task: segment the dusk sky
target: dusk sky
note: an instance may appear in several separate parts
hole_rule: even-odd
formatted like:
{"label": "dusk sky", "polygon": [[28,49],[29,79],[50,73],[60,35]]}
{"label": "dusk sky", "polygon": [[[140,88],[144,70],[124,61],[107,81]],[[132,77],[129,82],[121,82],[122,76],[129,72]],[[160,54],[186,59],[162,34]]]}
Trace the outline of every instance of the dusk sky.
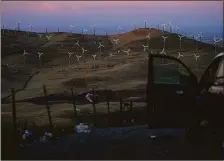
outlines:
{"label": "dusk sky", "polygon": [[[66,2],[58,1],[35,1],[37,2],[21,1],[14,2],[12,1],[1,1],[2,22],[9,28],[15,28],[16,22],[20,20],[22,29],[27,27],[29,23],[33,24],[35,26],[34,31],[43,32],[46,27],[53,31],[57,31],[57,27],[64,31],[69,31],[69,25],[72,24],[78,26],[73,30],[79,32],[83,27],[91,30],[91,26],[94,22],[97,26],[96,28],[98,32],[103,32],[104,28],[108,28],[109,32],[116,32],[116,27],[121,26],[124,31],[133,29],[133,23],[140,27],[144,27],[144,20],[148,21],[149,25],[156,28],[157,22],[166,23],[170,22],[181,27],[182,32],[216,32],[212,34],[222,34],[223,26],[223,1],[64,1]],[[210,31],[212,27],[214,31]]]}

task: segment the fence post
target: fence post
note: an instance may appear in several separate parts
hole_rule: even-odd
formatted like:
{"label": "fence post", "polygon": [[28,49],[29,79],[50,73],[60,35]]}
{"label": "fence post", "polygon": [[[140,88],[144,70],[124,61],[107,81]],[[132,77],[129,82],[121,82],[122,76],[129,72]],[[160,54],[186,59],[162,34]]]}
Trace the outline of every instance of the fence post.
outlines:
{"label": "fence post", "polygon": [[15,96],[15,92],[14,88],[11,89],[12,97],[12,109],[13,123],[13,131],[15,137],[16,135],[16,128],[17,130],[16,123],[16,111]]}
{"label": "fence post", "polygon": [[93,108],[94,122],[94,126],[96,126],[96,113],[95,100],[95,92],[93,87],[92,90],[93,95],[92,102],[93,100],[92,104]]}
{"label": "fence post", "polygon": [[71,88],[72,98],[74,110],[74,121],[76,126],[77,122],[77,112],[76,103],[76,99],[75,95],[73,91],[73,88]]}
{"label": "fence post", "polygon": [[[53,130],[53,125],[50,112],[50,108],[48,103],[47,94],[46,87],[47,86],[43,85],[43,88],[45,100],[46,107],[48,115],[49,121],[50,126],[51,130]],[[52,131],[51,131],[51,132],[52,132]]]}
{"label": "fence post", "polygon": [[122,119],[123,114],[122,116],[123,106],[123,101],[121,97],[120,100],[120,125],[122,125],[122,124],[123,119],[122,121],[123,117]]}

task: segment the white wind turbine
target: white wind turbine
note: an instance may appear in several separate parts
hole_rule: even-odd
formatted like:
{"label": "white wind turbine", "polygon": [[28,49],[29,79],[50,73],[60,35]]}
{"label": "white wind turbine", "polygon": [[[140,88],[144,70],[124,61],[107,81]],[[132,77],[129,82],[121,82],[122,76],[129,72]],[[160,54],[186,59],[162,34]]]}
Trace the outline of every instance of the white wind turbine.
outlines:
{"label": "white wind turbine", "polygon": [[[163,48],[164,49],[160,52],[161,53],[159,54],[166,55],[165,49]],[[162,59],[161,62],[162,65],[164,63],[164,59]]]}
{"label": "white wind turbine", "polygon": [[171,34],[172,30],[172,23],[170,21],[168,24],[168,28],[171,30],[169,31]]}
{"label": "white wind turbine", "polygon": [[21,24],[20,19],[17,23],[17,30],[20,31],[20,22]]}
{"label": "white wind turbine", "polygon": [[166,55],[166,54],[164,47],[160,53],[161,54]]}
{"label": "white wind turbine", "polygon": [[28,53],[27,51],[26,53],[25,49],[22,55],[23,57],[24,55],[24,64],[26,64],[26,61]]}
{"label": "white wind turbine", "polygon": [[164,44],[163,48],[165,51],[165,46],[166,40],[168,37],[169,36],[162,36],[162,37]]}
{"label": "white wind turbine", "polygon": [[[179,51],[178,54],[177,58],[180,59],[183,57],[184,57]],[[179,63],[178,68],[180,69],[181,68],[181,64],[179,62],[178,65]]]}
{"label": "white wind turbine", "polygon": [[32,24],[28,24],[28,28],[27,33],[28,31],[28,35],[29,37],[29,33],[33,31],[32,30],[34,26]]}
{"label": "white wind turbine", "polygon": [[43,35],[44,34],[38,34],[39,38],[41,39]]}
{"label": "white wind turbine", "polygon": [[180,29],[179,26],[176,26],[176,33],[178,34]]}
{"label": "white wind turbine", "polygon": [[95,29],[96,25],[94,24],[92,24],[93,29],[93,33],[95,36],[96,31],[96,27]]}
{"label": "white wind turbine", "polygon": [[161,25],[163,28],[163,32],[164,32],[166,28],[166,24],[161,24]]}
{"label": "white wind turbine", "polygon": [[107,27],[105,30],[105,36],[108,36]]}
{"label": "white wind turbine", "polygon": [[217,51],[217,43],[221,41],[222,39],[219,37],[214,36],[213,38],[215,50],[215,54]]}
{"label": "white wind turbine", "polygon": [[200,41],[201,42],[202,42],[202,38],[203,36],[201,31],[198,35],[199,35]]}
{"label": "white wind turbine", "polygon": [[103,48],[104,46],[100,41],[99,44],[98,48],[100,49],[100,54],[102,50],[102,46]]}
{"label": "white wind turbine", "polygon": [[145,29],[147,28],[147,21],[144,21]]}
{"label": "white wind turbine", "polygon": [[125,52],[129,57],[130,53],[130,48],[127,50],[122,51]]}
{"label": "white wind turbine", "polygon": [[160,23],[158,21],[157,26],[158,31],[160,28]]}
{"label": "white wind turbine", "polygon": [[185,36],[179,35],[178,35],[180,43],[179,44],[180,50],[182,47],[182,38]]}
{"label": "white wind turbine", "polygon": [[85,56],[85,52],[87,52],[87,48],[86,50],[83,46],[82,49],[82,56],[84,60]]}
{"label": "white wind turbine", "polygon": [[123,29],[119,26],[117,27],[118,33],[119,34],[121,33],[119,32]]}
{"label": "white wind turbine", "polygon": [[5,30],[6,25],[4,24],[1,25],[2,33],[4,36]]}
{"label": "white wind turbine", "polygon": [[73,54],[73,52],[68,52],[68,65],[70,69],[71,61],[71,57]]}
{"label": "white wind turbine", "polygon": [[72,24],[69,25],[70,31],[71,34],[73,31],[73,27],[74,29],[75,25],[70,25]]}
{"label": "white wind turbine", "polygon": [[52,36],[50,35],[46,35],[47,40],[49,41],[50,40]]}
{"label": "white wind turbine", "polygon": [[78,39],[75,44],[77,47],[77,52],[78,54],[78,50],[80,46],[79,41]]}
{"label": "white wind turbine", "polygon": [[145,37],[148,38],[149,41],[151,37],[151,34],[149,32],[148,35]]}
{"label": "white wind turbine", "polygon": [[182,57],[184,57],[179,51],[178,54],[177,58],[180,59]]}
{"label": "white wind turbine", "polygon": [[148,46],[142,45],[144,49],[145,52],[148,52],[146,51],[148,48]]}
{"label": "white wind turbine", "polygon": [[88,30],[87,29],[83,29],[83,34],[87,34]]}
{"label": "white wind turbine", "polygon": [[39,61],[40,68],[42,64],[41,60],[41,57],[44,53],[37,52]]}
{"label": "white wind turbine", "polygon": [[96,56],[96,54],[92,54],[92,56],[94,60],[94,71],[95,69],[95,62],[97,54]]}
{"label": "white wind turbine", "polygon": [[135,30],[137,29],[137,28],[136,24],[132,24]]}
{"label": "white wind turbine", "polygon": [[148,35],[145,37],[148,38],[148,47],[150,47],[150,43],[151,35],[149,32]]}
{"label": "white wind turbine", "polygon": [[195,45],[196,50],[198,50],[198,40],[200,36],[199,33],[198,35],[194,35]]}
{"label": "white wind turbine", "polygon": [[80,58],[83,56],[77,55],[76,56],[78,65],[78,69],[80,69],[79,66]]}
{"label": "white wind turbine", "polygon": [[117,45],[119,41],[119,39],[113,39],[113,40],[115,43]]}
{"label": "white wind turbine", "polygon": [[198,60],[200,57],[200,55],[198,55],[194,54],[194,55],[196,62],[196,72],[198,69]]}

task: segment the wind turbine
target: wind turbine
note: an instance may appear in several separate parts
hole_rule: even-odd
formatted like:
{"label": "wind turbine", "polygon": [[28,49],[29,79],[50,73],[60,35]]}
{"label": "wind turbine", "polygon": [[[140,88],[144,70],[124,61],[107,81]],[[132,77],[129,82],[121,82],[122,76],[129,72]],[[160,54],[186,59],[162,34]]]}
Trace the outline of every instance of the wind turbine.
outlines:
{"label": "wind turbine", "polygon": [[100,54],[101,52],[101,48],[105,46],[100,42],[99,43],[98,49],[99,47],[100,50]]}
{"label": "wind turbine", "polygon": [[166,25],[167,24],[161,24],[161,25],[163,28],[163,33],[165,31]]}
{"label": "wind turbine", "polygon": [[182,38],[185,36],[179,35],[178,35],[180,43],[179,44],[180,50],[182,47]]}
{"label": "wind turbine", "polygon": [[34,26],[32,24],[28,24],[28,27],[30,30],[31,33]]}
{"label": "wind turbine", "polygon": [[148,35],[145,37],[148,38],[149,41],[151,37],[151,34],[149,32]]}
{"label": "wind turbine", "polygon": [[[184,57],[179,51],[178,54],[177,58],[180,59],[180,58]],[[181,64],[179,62],[178,65],[179,63],[178,68],[180,69],[181,68]]]}
{"label": "wind turbine", "polygon": [[96,54],[92,54],[94,61],[94,71],[95,69],[95,60],[97,55]]}
{"label": "wind turbine", "polygon": [[43,34],[38,34],[39,38],[41,39]]}
{"label": "wind turbine", "polygon": [[137,29],[137,28],[136,24],[132,24],[135,30]]}
{"label": "wind turbine", "polygon": [[117,27],[118,33],[119,34],[121,33],[119,32],[123,29],[119,26]]}
{"label": "wind turbine", "polygon": [[29,37],[29,33],[32,32],[32,28],[35,27],[31,24],[28,24],[28,27],[27,32]]}
{"label": "wind turbine", "polygon": [[164,47],[160,53],[161,54],[166,55],[166,54]]}
{"label": "wind turbine", "polygon": [[180,30],[179,26],[176,26],[176,33],[179,34],[178,30],[179,31]]}
{"label": "wind turbine", "polygon": [[115,43],[117,45],[119,41],[119,39],[113,39],[113,40]]}
{"label": "wind turbine", "polygon": [[130,53],[130,48],[127,50],[122,51],[125,52],[129,57]]}
{"label": "wind turbine", "polygon": [[108,36],[107,27],[105,30],[105,36]]}
{"label": "wind turbine", "polygon": [[47,40],[49,41],[50,40],[52,36],[51,35],[47,36],[49,35],[46,35]]}
{"label": "wind turbine", "polygon": [[147,21],[144,21],[145,28],[146,30],[147,25]]}
{"label": "wind turbine", "polygon": [[42,64],[41,61],[41,57],[44,53],[37,52],[39,61],[40,68]]}
{"label": "wind turbine", "polygon": [[[165,49],[163,48],[164,49],[160,52],[161,53],[159,54],[166,55]],[[164,59],[162,59],[161,62],[162,65],[164,63]]]}
{"label": "wind turbine", "polygon": [[200,55],[198,55],[194,54],[194,55],[196,62],[196,70],[198,70],[198,63],[197,65],[198,60],[200,57]]}
{"label": "wind turbine", "polygon": [[79,40],[77,40],[75,44],[77,47],[77,54],[78,52],[78,48],[80,47]]}
{"label": "wind turbine", "polygon": [[213,38],[215,50],[215,54],[217,51],[217,43],[221,41],[222,39],[220,37],[216,37],[214,36]]}
{"label": "wind turbine", "polygon": [[200,41],[201,42],[202,42],[202,38],[203,36],[201,31],[198,35],[199,35]]}
{"label": "wind turbine", "polygon": [[88,30],[87,29],[83,29],[83,34],[87,34]]}
{"label": "wind turbine", "polygon": [[70,31],[70,35],[73,31],[73,27],[74,29],[75,25],[71,25],[71,24],[69,25]]}
{"label": "wind turbine", "polygon": [[165,50],[165,45],[166,39],[169,37],[167,36],[162,36],[164,43],[163,49]]}
{"label": "wind turbine", "polygon": [[198,39],[200,36],[201,35],[196,35],[198,36],[194,35],[195,45],[197,51],[198,49]]}
{"label": "wind turbine", "polygon": [[94,36],[95,34],[96,31],[95,30],[96,25],[94,24],[92,24]]}
{"label": "wind turbine", "polygon": [[172,33],[172,25],[170,21],[168,24],[168,28],[170,29],[170,33]]}
{"label": "wind turbine", "polygon": [[160,29],[160,25],[158,21],[157,26],[158,31]]}
{"label": "wind turbine", "polygon": [[84,47],[82,47],[82,56],[84,60],[85,56],[85,52],[87,52],[86,48],[85,50]]}
{"label": "wind turbine", "polygon": [[151,35],[149,32],[148,35],[145,37],[148,38],[148,45],[150,48],[150,43]]}
{"label": "wind turbine", "polygon": [[148,52],[146,50],[148,47],[149,46],[142,45],[144,49],[145,52]]}
{"label": "wind turbine", "polygon": [[22,55],[23,57],[24,55],[24,64],[26,64],[26,58],[28,54],[24,49],[24,51]]}
{"label": "wind turbine", "polygon": [[20,30],[20,19],[17,23],[17,28],[19,32]]}
{"label": "wind turbine", "polygon": [[69,57],[68,65],[70,69],[71,61],[71,57],[73,54],[73,52],[68,52],[68,59]]}
{"label": "wind turbine", "polygon": [[77,55],[76,56],[78,65],[78,69],[80,69],[79,66],[80,58],[83,56]]}
{"label": "wind turbine", "polygon": [[178,55],[177,58],[179,59],[184,56],[179,52],[178,51]]}
{"label": "wind turbine", "polygon": [[1,26],[3,36],[5,31],[5,26],[7,25],[3,24]]}

